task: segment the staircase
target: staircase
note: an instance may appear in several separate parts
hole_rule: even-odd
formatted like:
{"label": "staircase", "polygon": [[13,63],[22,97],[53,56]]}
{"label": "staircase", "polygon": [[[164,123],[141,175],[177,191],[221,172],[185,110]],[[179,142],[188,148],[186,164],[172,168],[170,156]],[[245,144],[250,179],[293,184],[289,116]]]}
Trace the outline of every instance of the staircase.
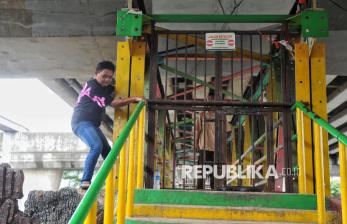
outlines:
{"label": "staircase", "polygon": [[[237,192],[186,191],[172,190],[144,190],[136,190],[134,204],[134,217],[125,219],[127,224],[168,223],[222,223],[220,224],[229,223],[316,223],[317,218],[316,203],[316,196],[307,194],[291,194],[269,193]],[[327,211],[327,223],[339,223],[336,212]]]}

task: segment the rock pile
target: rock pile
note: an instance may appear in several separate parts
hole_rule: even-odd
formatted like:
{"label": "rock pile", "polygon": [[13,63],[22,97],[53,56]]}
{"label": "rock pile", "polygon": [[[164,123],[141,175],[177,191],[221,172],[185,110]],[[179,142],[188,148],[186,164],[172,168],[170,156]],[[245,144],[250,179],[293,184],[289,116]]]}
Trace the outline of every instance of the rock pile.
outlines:
{"label": "rock pile", "polygon": [[18,199],[21,199],[23,196],[23,189],[24,175],[22,170],[17,170],[13,169],[7,164],[0,164],[0,224],[34,224],[39,223],[26,215],[18,209]]}
{"label": "rock pile", "polygon": [[[25,209],[24,213],[18,210],[18,199],[23,198],[23,189],[24,175],[22,170],[17,170],[13,169],[7,164],[0,164],[0,224],[38,224],[42,223],[47,224],[59,224],[68,223],[69,220],[77,207],[85,192],[72,188],[63,188],[58,191],[31,191],[24,205]],[[103,224],[103,206],[101,202],[103,199],[103,192],[101,192],[98,205],[97,218],[97,224]]]}
{"label": "rock pile", "polygon": [[[67,187],[68,188],[63,188],[58,191],[32,191],[29,193],[27,201],[25,203],[25,213],[31,217],[40,220],[40,223],[51,224],[55,224],[68,223],[68,222],[78,205],[82,197],[82,196],[76,189]],[[98,206],[98,212],[99,216],[102,216],[102,210],[101,206]]]}

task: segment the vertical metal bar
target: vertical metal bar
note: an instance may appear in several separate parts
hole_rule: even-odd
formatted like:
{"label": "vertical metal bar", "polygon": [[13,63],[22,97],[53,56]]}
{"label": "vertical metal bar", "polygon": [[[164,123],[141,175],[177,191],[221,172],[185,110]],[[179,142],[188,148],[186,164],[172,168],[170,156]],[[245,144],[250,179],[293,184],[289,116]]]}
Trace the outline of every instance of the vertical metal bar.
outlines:
{"label": "vertical metal bar", "polygon": [[[250,93],[251,91],[250,97],[250,101],[253,102],[253,91],[254,87],[253,78],[253,35],[250,35],[250,59],[251,73],[251,77],[250,84],[251,82]],[[252,153],[252,165],[254,165],[255,159],[255,153],[254,136],[255,122],[254,115],[251,115],[251,135]],[[252,185],[254,186],[255,182],[254,178],[252,181]]]}
{"label": "vertical metal bar", "polygon": [[[255,150],[254,137],[255,121],[254,117],[255,117],[254,115],[250,115],[251,117],[251,138],[252,150],[251,154],[252,152],[252,165],[254,165],[255,161]],[[252,184],[254,187],[255,182],[253,178],[252,180]]]}
{"label": "vertical metal bar", "polygon": [[[241,116],[239,116],[238,121],[238,126],[239,124],[238,130],[239,134],[238,135],[238,147],[237,145],[238,151],[237,156],[239,160],[238,164],[237,165],[241,167],[241,170],[243,170],[243,165],[242,167],[243,159],[242,161],[241,156],[243,153],[243,143],[242,145],[243,139],[243,127],[241,123]],[[238,178],[238,186],[242,186],[243,181],[241,180],[243,179]]]}
{"label": "vertical metal bar", "polygon": [[143,179],[144,179],[143,175],[144,167],[143,168],[144,160],[144,131],[145,113],[146,109],[144,108],[143,108],[140,115],[139,120],[138,140],[137,157],[137,182],[136,180],[137,189],[142,189],[143,187]]}
{"label": "vertical metal bar", "polygon": [[231,100],[233,100],[234,93],[233,90],[233,59],[234,61],[233,56],[233,52],[230,52],[230,78],[231,82],[230,83],[231,87],[230,85],[231,95]]}
{"label": "vertical metal bar", "polygon": [[[206,148],[206,122],[205,111],[202,112],[200,112],[200,116],[202,116],[203,117],[199,119],[203,122],[203,142],[203,149],[200,149],[199,152],[199,158],[202,162],[201,166],[202,165],[203,167],[206,160],[206,152],[205,154]],[[207,51],[205,47],[204,51],[205,55],[204,66],[204,82],[207,83]],[[206,101],[208,100],[207,93],[207,89],[205,85],[204,86],[204,100]],[[206,181],[203,177],[202,182],[202,188],[205,189],[205,183]],[[201,158],[202,156],[202,160]]]}
{"label": "vertical metal bar", "polygon": [[115,193],[114,182],[115,178],[114,173],[114,168],[112,168],[109,173],[106,180],[105,198],[104,215],[104,223],[112,223],[114,219],[114,203]]}
{"label": "vertical metal bar", "polygon": [[95,201],[92,206],[89,212],[87,217],[86,218],[84,222],[84,224],[96,224],[97,218],[97,201]]}
{"label": "vertical metal bar", "polygon": [[306,181],[305,176],[306,172],[305,165],[305,144],[304,129],[305,129],[303,121],[303,113],[300,109],[296,109],[296,115],[297,143],[297,154],[298,160],[299,174],[298,181],[299,193],[305,193],[306,191]]}
{"label": "vertical metal bar", "polygon": [[[176,150],[176,146],[174,147],[173,160],[173,171],[174,169],[173,176],[173,187],[171,188],[175,189],[175,181],[176,175],[175,177],[176,171],[177,158],[176,153],[177,153]],[[176,144],[176,119],[177,113],[176,115],[176,110],[174,110],[174,114],[173,118],[174,118],[173,122],[173,126],[174,134],[172,141],[175,146]]]}
{"label": "vertical metal bar", "polygon": [[[283,116],[283,146],[285,150],[285,168],[291,171],[293,167],[292,160],[291,137],[291,111],[288,109],[284,109]],[[288,75],[289,66],[287,66],[286,61],[288,61],[288,55],[284,47],[282,45],[280,49],[281,73],[282,81],[283,99],[284,103],[289,103],[290,101],[289,83],[288,79],[289,73]],[[285,183],[286,189],[285,189],[287,193],[293,192],[293,180],[291,176],[286,174],[285,179]],[[285,38],[283,34],[282,35],[281,39]]]}
{"label": "vertical metal bar", "polygon": [[[178,60],[178,34],[176,34],[175,37],[175,71],[176,69],[175,76],[175,83],[174,87],[175,99],[173,100],[177,100],[177,94],[178,82],[177,78]],[[175,145],[176,143],[176,139],[177,135],[176,130],[177,111],[175,109],[174,111],[174,137],[173,141]],[[173,159],[174,166],[176,169],[177,161],[177,156],[175,151],[174,157],[175,155],[174,161]],[[174,189],[175,187],[175,182],[174,180],[173,183]],[[175,181],[175,176],[174,175],[174,179]]]}
{"label": "vertical metal bar", "polygon": [[339,143],[339,154],[340,168],[341,188],[341,193],[342,219],[342,224],[347,224],[347,167],[346,148],[344,144],[340,142]]}
{"label": "vertical metal bar", "polygon": [[[203,112],[202,113],[203,119],[202,119],[204,128],[203,126],[204,141],[203,146],[204,144],[203,150],[200,150],[200,153],[202,153],[202,158],[203,156],[202,162],[202,166],[206,165],[205,164],[206,158],[206,140],[207,136],[206,127],[206,111],[205,111]],[[205,189],[205,184],[206,180],[204,178],[203,180],[203,189]],[[212,187],[210,184],[211,189],[212,191]],[[211,184],[211,179],[210,182]]]}
{"label": "vertical metal bar", "polygon": [[[165,176],[166,168],[166,158],[167,142],[167,136],[168,138],[167,129],[167,125],[166,116],[164,116],[164,132],[163,139],[164,137],[163,142],[164,145],[163,150],[163,159],[162,163],[163,167],[162,184],[162,188],[165,188],[165,180],[166,174]],[[166,110],[165,113],[166,115]]]}
{"label": "vertical metal bar", "polygon": [[[228,156],[227,149],[227,142],[226,144],[227,137],[226,120],[226,116],[222,111],[220,112],[222,116],[221,123],[222,128],[221,133],[222,150],[224,155],[222,162],[222,165],[227,165],[227,160]],[[226,186],[227,179],[226,175],[225,178],[223,180],[223,186]],[[223,170],[223,167],[222,168]]]}
{"label": "vertical metal bar", "polygon": [[127,186],[127,190],[126,209],[126,217],[133,217],[134,199],[134,190],[135,182],[134,184],[135,176],[135,156],[134,158],[135,150],[135,143],[134,145],[135,139],[135,129],[136,125],[131,129],[129,142],[128,167],[128,171]]}
{"label": "vertical metal bar", "polygon": [[[148,141],[146,167],[146,188],[153,188],[154,166],[155,138],[155,127],[156,123],[155,118],[155,111],[152,107],[148,107]],[[158,36],[155,31],[154,22],[152,22],[151,26],[152,30],[151,39],[150,37],[151,44],[151,48],[150,52],[151,56],[150,67],[150,80],[149,99],[156,99],[156,92],[158,83],[157,82],[157,60],[158,40]]]}
{"label": "vertical metal bar", "polygon": [[243,101],[244,100],[243,95],[244,97],[243,82],[243,36],[244,35],[240,34],[241,38],[240,39],[240,49],[241,47],[240,52],[241,50],[240,55],[240,66],[241,72],[240,70],[241,78],[241,91],[240,95],[241,97],[241,101]]}
{"label": "vertical metal bar", "polygon": [[175,58],[175,71],[176,69],[175,78],[175,100],[177,100],[177,89],[178,85],[177,81],[177,77],[178,61],[178,48],[177,50],[178,46],[178,34],[176,34],[175,45],[175,53],[176,51]]}
{"label": "vertical metal bar", "polygon": [[[207,83],[207,76],[206,78],[207,74],[207,52],[206,47],[204,53],[205,53],[204,68],[204,83]],[[207,96],[206,91],[207,93],[206,85],[204,85],[204,98],[205,102],[207,100]]]}
{"label": "vertical metal bar", "polygon": [[126,147],[127,149],[126,144],[124,144],[120,152],[119,178],[118,187],[118,197],[117,202],[118,200],[117,207],[117,223],[124,224],[125,222],[125,217],[126,197]]}
{"label": "vertical metal bar", "polygon": [[[173,158],[172,160],[173,166],[173,174],[172,181],[173,179],[172,184],[172,189],[175,189],[175,185],[176,175],[175,177],[176,171],[176,150],[175,143],[172,143],[171,148],[172,146],[173,152],[173,156],[172,154]],[[173,142],[174,138],[173,139],[171,142]]]}
{"label": "vertical metal bar", "polygon": [[[215,156],[214,160],[219,170],[224,158],[225,158],[223,148],[221,142],[222,144],[222,118],[223,116],[221,111],[216,109],[215,112]],[[223,56],[221,52],[217,52],[216,54],[215,69],[215,93],[214,100],[218,100],[218,101],[222,100],[221,92],[222,88],[222,68],[223,70],[222,63],[222,56]],[[215,188],[221,188],[223,184],[223,180],[219,179],[215,179],[214,182]]]}
{"label": "vertical metal bar", "polygon": [[[184,126],[183,135],[183,165],[186,165],[186,140],[185,136],[186,138],[186,113],[185,111],[181,111],[184,113],[183,120],[183,128]],[[185,189],[185,185],[184,183],[183,189]],[[186,177],[186,184],[187,182],[187,175]]]}
{"label": "vertical metal bar", "polygon": [[[193,124],[192,128],[193,138],[192,136],[193,142],[193,165],[196,165],[196,151],[197,147],[196,142],[196,138],[197,136],[195,135],[196,131],[195,129],[196,125],[195,126],[196,118],[196,113],[194,110],[193,115]],[[196,33],[195,38],[195,70],[194,77],[196,81],[197,78],[197,40],[198,38]],[[196,82],[195,80],[194,83],[194,99],[195,101],[197,97],[196,94]],[[197,188],[196,187],[196,179],[194,179],[193,184],[193,189]]]}
{"label": "vertical metal bar", "polygon": [[270,65],[269,64],[270,73],[269,82],[271,82],[271,87],[272,85],[271,92],[271,100],[274,101],[275,101],[274,98],[274,90],[275,86],[273,74],[272,56],[272,35],[270,35],[269,42],[269,49],[270,49],[269,53]]}
{"label": "vertical metal bar", "polygon": [[[262,33],[261,35],[260,33],[259,38],[260,43],[259,41],[260,61],[260,66],[262,72],[263,70],[263,62],[262,58],[263,54],[262,51],[263,53],[262,44]],[[263,73],[262,75],[263,72],[258,73],[260,74],[259,80],[260,84],[261,96],[261,102],[263,102],[263,75],[262,77]]]}
{"label": "vertical metal bar", "polygon": [[222,68],[223,70],[222,63],[222,56],[221,52],[217,52],[216,54],[215,69],[215,93],[214,100],[218,100],[218,101],[222,99],[221,93],[222,87]]}
{"label": "vertical metal bar", "polygon": [[320,127],[315,121],[314,123],[314,155],[315,159],[316,181],[316,185],[317,203],[318,221],[317,219],[318,224],[322,224],[326,223],[325,199],[325,192],[324,187],[325,183],[324,176],[324,169],[323,152],[322,141],[323,137],[322,132],[322,127]]}
{"label": "vertical metal bar", "polygon": [[313,9],[317,9],[317,0],[312,0],[312,7]]}
{"label": "vertical metal bar", "polygon": [[[197,112],[193,111],[193,123],[192,130],[193,138],[192,136],[193,142],[193,165],[196,165],[196,148],[197,150],[196,137],[197,137],[195,133],[196,133],[196,128],[195,130],[196,124],[195,126],[196,120],[196,113]],[[196,187],[196,179],[194,179],[193,184],[193,189],[197,188]]]}
{"label": "vertical metal bar", "polygon": [[[186,34],[185,37],[185,68],[184,70],[186,75],[187,73],[187,69],[188,63],[187,65],[188,49],[187,47],[188,43],[188,34]],[[185,92],[184,96],[184,100],[187,100],[187,92],[186,94],[187,86],[187,80],[185,76],[184,81],[184,92]]]}
{"label": "vertical metal bar", "polygon": [[198,39],[197,34],[195,34],[195,65],[194,80],[194,95],[193,97],[195,101],[196,99],[196,88],[197,72],[197,37]]}
{"label": "vertical metal bar", "polygon": [[[183,128],[184,126],[183,135],[183,144],[184,150],[183,155],[184,165],[186,165],[186,150],[187,146],[186,141],[186,121],[186,111],[181,111],[184,113],[183,117],[184,121],[183,124],[184,122]],[[185,37],[185,70],[184,70],[186,75],[187,74],[187,70],[188,62],[187,64],[188,52],[188,47],[187,49],[188,41],[188,34],[186,34]],[[184,96],[184,100],[188,99],[187,98],[187,92],[186,94],[187,86],[187,80],[185,76],[184,81],[184,92],[185,92]],[[187,182],[187,176],[186,178],[186,184]],[[185,183],[184,185],[184,190],[185,188]]]}
{"label": "vertical metal bar", "polygon": [[[274,164],[274,157],[273,138],[273,115],[270,111],[266,117],[266,144],[267,148],[266,150],[267,166],[273,166]],[[268,191],[270,192],[274,192],[275,188],[275,182],[274,177],[269,177],[268,182]]]}
{"label": "vertical metal bar", "polygon": [[[250,35],[250,58],[251,74],[251,78],[250,83],[251,81],[251,86],[250,90],[251,94],[250,101],[253,102],[253,87],[254,89],[253,82],[253,35]],[[252,143],[253,145],[253,141],[252,139]],[[253,117],[252,118],[253,120]]]}
{"label": "vertical metal bar", "polygon": [[[165,91],[164,98],[167,99],[168,83],[168,71],[166,68],[165,73]],[[166,65],[169,66],[168,63],[168,46],[169,48],[168,34],[166,34]]]}

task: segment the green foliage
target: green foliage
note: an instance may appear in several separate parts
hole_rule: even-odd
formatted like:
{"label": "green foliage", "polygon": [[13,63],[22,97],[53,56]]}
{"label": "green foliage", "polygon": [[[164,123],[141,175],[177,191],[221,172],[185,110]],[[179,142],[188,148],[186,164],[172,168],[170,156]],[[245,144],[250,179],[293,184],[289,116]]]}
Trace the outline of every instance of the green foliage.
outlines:
{"label": "green foliage", "polygon": [[62,181],[63,181],[68,185],[66,186],[72,187],[74,188],[79,186],[80,180],[80,178],[82,171],[78,170],[68,170],[63,172]]}
{"label": "green foliage", "polygon": [[331,195],[336,197],[340,196],[341,192],[340,185],[340,180],[331,180]]}

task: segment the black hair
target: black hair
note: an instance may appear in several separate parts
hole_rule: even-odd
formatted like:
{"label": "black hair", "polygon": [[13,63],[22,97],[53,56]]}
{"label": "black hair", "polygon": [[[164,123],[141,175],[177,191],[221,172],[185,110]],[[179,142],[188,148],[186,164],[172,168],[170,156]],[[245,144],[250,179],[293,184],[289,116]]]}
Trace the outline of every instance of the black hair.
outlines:
{"label": "black hair", "polygon": [[106,60],[99,62],[96,67],[96,73],[98,73],[105,69],[111,70],[111,71],[115,72],[115,66],[111,61],[107,61]]}

